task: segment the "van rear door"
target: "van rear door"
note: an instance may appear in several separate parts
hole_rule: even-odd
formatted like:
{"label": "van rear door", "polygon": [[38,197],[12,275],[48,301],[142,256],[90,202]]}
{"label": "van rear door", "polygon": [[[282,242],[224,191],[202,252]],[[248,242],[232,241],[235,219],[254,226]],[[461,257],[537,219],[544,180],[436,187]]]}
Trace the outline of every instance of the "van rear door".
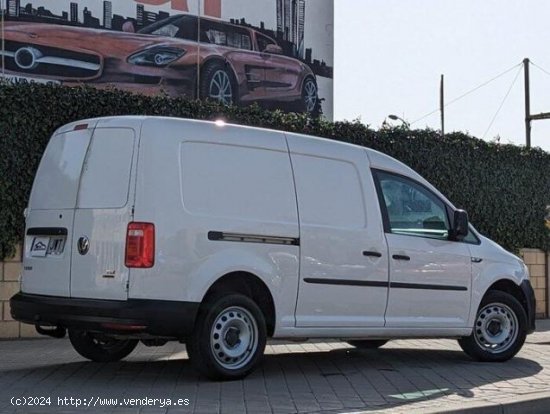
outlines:
{"label": "van rear door", "polygon": [[129,281],[129,269],[124,266],[127,227],[132,218],[134,187],[130,185],[135,154],[136,133],[134,129],[125,127],[107,128],[96,127],[83,165],[74,217],[70,293],[71,297],[122,300],[127,300],[127,285]]}
{"label": "van rear door", "polygon": [[26,293],[70,297],[70,279],[72,232],[74,212],[82,166],[93,130],[86,124],[84,128],[67,130],[56,134],[50,140],[37,171],[30,198],[26,224],[25,247],[22,286],[22,291]]}

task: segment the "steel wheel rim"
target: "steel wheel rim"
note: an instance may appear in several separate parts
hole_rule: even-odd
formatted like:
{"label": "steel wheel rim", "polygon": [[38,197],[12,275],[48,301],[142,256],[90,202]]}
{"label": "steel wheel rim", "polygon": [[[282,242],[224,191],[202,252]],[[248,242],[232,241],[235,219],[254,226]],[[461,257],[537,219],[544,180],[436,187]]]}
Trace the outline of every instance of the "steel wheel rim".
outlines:
{"label": "steel wheel rim", "polygon": [[218,364],[224,368],[230,370],[237,370],[248,364],[254,356],[258,346],[258,327],[255,319],[247,309],[236,306],[222,310],[215,319],[211,330],[210,339],[211,350]]}
{"label": "steel wheel rim", "polygon": [[490,353],[495,354],[504,352],[512,346],[518,336],[519,330],[519,326],[517,317],[514,311],[507,305],[500,303],[493,303],[486,306],[479,311],[474,329],[474,335],[476,343],[483,349]]}
{"label": "steel wheel rim", "polygon": [[308,80],[304,87],[304,99],[306,107],[307,112],[313,112],[317,103],[317,88],[315,84],[312,80]]}
{"label": "steel wheel rim", "polygon": [[223,70],[217,70],[214,74],[210,83],[209,92],[209,98],[210,98],[219,102],[226,105],[230,105],[233,101],[232,96],[232,88],[231,81],[228,74]]}

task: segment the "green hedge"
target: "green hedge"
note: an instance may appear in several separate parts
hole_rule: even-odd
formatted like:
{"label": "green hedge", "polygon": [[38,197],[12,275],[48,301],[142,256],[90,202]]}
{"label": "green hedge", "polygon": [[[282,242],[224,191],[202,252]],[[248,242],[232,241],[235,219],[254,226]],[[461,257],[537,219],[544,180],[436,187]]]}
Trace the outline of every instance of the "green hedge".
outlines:
{"label": "green hedge", "polygon": [[0,258],[12,254],[14,245],[21,240],[24,227],[23,210],[26,206],[34,175],[44,149],[52,132],[61,125],[84,118],[113,115],[139,114],[173,116],[198,119],[215,119],[222,117],[231,122],[310,134],[370,147],[388,154],[408,164],[431,182],[459,207],[466,209],[478,230],[513,252],[523,247],[548,249],[550,245],[549,233],[544,224],[545,207],[550,203],[550,154],[538,149],[527,150],[521,147],[488,143],[461,133],[450,133],[443,139],[433,130],[409,130],[402,127],[375,131],[358,122],[328,122],[301,115],[264,111],[257,107],[241,108],[227,108],[211,103],[135,95],[115,90],[101,91],[90,88],[69,88],[31,84],[0,84]]}

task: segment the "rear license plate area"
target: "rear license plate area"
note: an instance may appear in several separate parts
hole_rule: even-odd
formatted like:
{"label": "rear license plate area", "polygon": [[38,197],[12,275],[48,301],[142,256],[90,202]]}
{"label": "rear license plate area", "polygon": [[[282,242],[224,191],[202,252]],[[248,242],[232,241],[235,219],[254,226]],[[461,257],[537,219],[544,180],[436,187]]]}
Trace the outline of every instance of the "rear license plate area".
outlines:
{"label": "rear license plate area", "polygon": [[33,257],[59,256],[63,254],[66,238],[65,236],[37,236],[32,238],[32,242],[30,250],[30,255]]}

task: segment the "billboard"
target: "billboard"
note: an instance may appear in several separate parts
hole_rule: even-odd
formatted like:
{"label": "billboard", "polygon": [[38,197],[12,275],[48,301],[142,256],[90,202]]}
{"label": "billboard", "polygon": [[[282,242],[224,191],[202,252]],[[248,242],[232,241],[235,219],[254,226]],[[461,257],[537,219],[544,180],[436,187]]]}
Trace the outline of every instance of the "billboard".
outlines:
{"label": "billboard", "polygon": [[86,84],[99,88],[115,87],[123,90],[152,95],[162,93],[175,97],[210,99],[227,104],[247,105],[255,102],[269,109],[316,113],[321,112],[331,120],[333,111],[333,0],[84,0],[80,1],[58,0],[2,0],[2,30],[1,63],[2,76],[8,79],[58,83],[71,86]]}

